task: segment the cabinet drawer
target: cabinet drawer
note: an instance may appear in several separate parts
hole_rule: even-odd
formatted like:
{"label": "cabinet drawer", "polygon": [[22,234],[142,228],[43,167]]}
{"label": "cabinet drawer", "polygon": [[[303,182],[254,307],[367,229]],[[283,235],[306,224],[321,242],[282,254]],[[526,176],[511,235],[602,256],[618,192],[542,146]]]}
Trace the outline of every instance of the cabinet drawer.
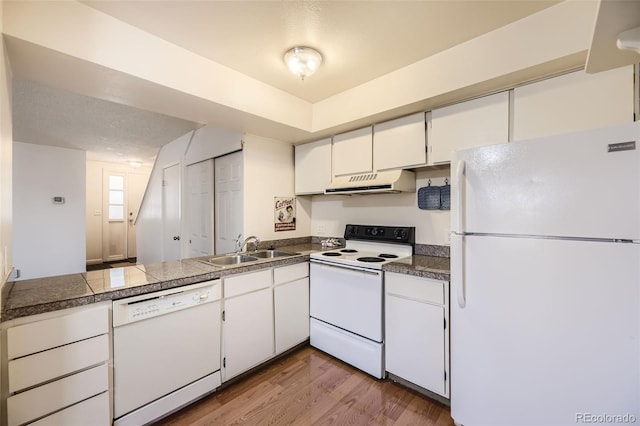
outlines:
{"label": "cabinet drawer", "polygon": [[297,280],[309,276],[309,264],[310,263],[306,262],[301,263],[283,267],[279,267],[274,269],[274,282],[276,285]]}
{"label": "cabinet drawer", "polygon": [[108,360],[109,356],[109,343],[108,334],[96,337],[10,361],[8,362],[9,389],[12,393],[74,372]]}
{"label": "cabinet drawer", "polygon": [[103,392],[108,389],[108,366],[104,364],[92,369],[67,377],[7,398],[7,417],[9,426],[19,425],[30,421],[89,398]]}
{"label": "cabinet drawer", "polygon": [[51,415],[29,425],[32,426],[58,426],[62,425],[69,426],[82,426],[86,425],[97,426],[107,426],[111,425],[109,394],[107,391],[94,397]]}
{"label": "cabinet drawer", "polygon": [[269,287],[271,284],[271,269],[235,276],[228,277],[223,279],[224,287],[224,297],[227,298],[250,292]]}
{"label": "cabinet drawer", "polygon": [[386,293],[426,302],[441,304],[445,304],[445,290],[443,282],[434,280],[406,275],[386,272],[385,275],[385,283]]}
{"label": "cabinet drawer", "polygon": [[9,328],[7,332],[7,341],[8,359],[12,359],[71,343],[99,335],[108,333],[109,325],[108,308],[104,306],[63,316]]}

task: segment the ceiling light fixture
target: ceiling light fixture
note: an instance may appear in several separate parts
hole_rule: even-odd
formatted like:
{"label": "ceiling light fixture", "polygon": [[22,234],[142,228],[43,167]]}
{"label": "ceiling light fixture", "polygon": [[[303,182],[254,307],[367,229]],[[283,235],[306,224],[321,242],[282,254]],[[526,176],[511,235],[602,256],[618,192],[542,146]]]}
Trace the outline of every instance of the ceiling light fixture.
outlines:
{"label": "ceiling light fixture", "polygon": [[322,62],[323,59],[321,54],[315,49],[308,47],[296,46],[287,51],[284,56],[284,60],[291,72],[299,76],[303,80],[308,76],[312,75],[318,68]]}
{"label": "ceiling light fixture", "polygon": [[136,169],[142,166],[142,162],[138,161],[131,160],[133,161],[128,161],[128,163],[132,168]]}

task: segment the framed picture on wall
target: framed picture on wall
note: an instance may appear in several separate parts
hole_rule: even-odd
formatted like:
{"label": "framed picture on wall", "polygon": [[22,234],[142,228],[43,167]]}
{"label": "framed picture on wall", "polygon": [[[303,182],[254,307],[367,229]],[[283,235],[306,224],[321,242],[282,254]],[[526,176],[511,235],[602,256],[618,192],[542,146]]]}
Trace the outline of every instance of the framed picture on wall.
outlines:
{"label": "framed picture on wall", "polygon": [[296,229],[296,218],[295,220],[296,213],[295,209],[296,205],[296,201],[295,197],[274,197],[274,219],[275,231],[288,231]]}

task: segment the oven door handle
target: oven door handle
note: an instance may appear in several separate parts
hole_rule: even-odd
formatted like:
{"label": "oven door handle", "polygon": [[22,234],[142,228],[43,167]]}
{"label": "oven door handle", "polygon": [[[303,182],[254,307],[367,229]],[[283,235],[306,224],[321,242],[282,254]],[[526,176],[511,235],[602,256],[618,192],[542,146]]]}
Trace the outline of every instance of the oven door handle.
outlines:
{"label": "oven door handle", "polygon": [[368,274],[379,276],[382,274],[382,270],[374,270],[347,265],[341,264],[337,264],[333,263],[314,259],[310,259],[311,262],[320,265],[341,269],[348,269],[361,272]]}

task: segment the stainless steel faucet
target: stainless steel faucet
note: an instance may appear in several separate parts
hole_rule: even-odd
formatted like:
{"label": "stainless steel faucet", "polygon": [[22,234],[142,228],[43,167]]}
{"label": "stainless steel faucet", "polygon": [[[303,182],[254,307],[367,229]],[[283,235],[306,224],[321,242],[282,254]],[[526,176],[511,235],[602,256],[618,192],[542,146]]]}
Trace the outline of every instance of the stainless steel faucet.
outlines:
{"label": "stainless steel faucet", "polygon": [[259,242],[260,242],[259,238],[255,236],[251,236],[247,237],[244,241],[240,243],[239,240],[240,242],[241,235],[239,235],[237,240],[236,241],[236,252],[240,252],[243,248],[249,241],[253,240],[253,243],[254,247],[253,251],[257,251]]}

